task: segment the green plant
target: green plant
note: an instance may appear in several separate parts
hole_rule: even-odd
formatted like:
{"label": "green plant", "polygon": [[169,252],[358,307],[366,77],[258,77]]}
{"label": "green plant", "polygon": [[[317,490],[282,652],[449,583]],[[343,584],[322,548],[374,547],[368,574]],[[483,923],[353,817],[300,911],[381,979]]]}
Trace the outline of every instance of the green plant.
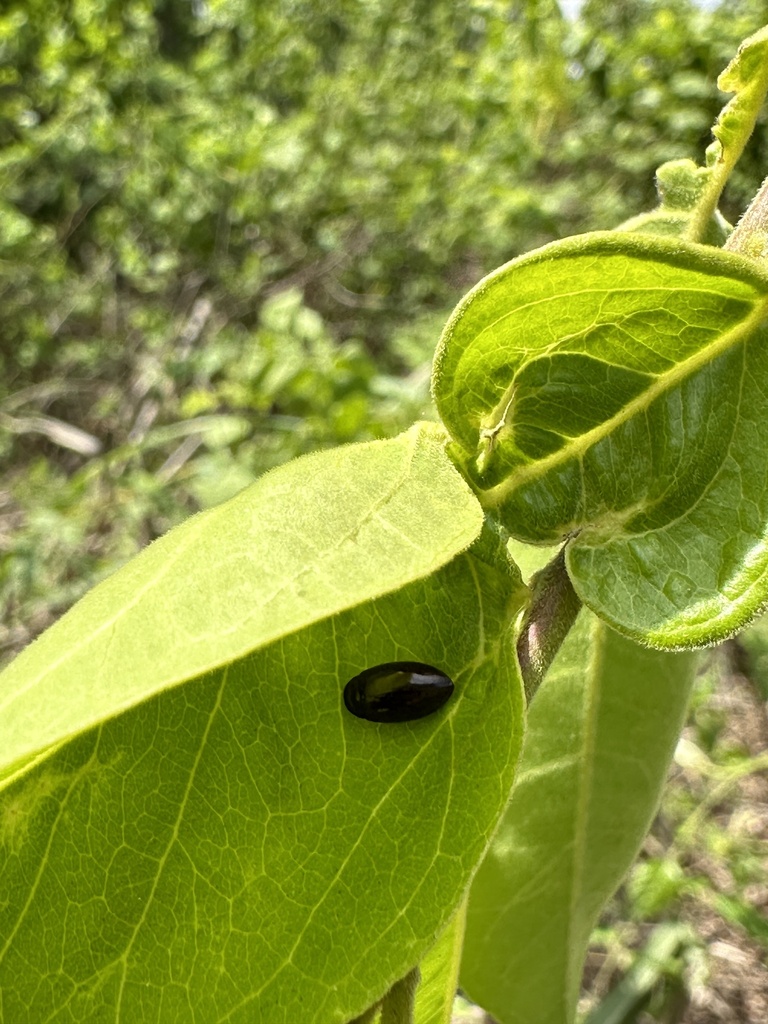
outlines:
{"label": "green plant", "polygon": [[[649,204],[658,160],[700,152],[719,106],[715,73],[763,15],[762,0],[732,0],[711,12],[684,0],[594,0],[575,22],[563,18],[556,0],[526,2],[512,18],[504,3],[401,2],[395,13],[387,0],[346,0],[329,12],[322,0],[222,0],[211,6],[182,0],[94,0],[7,0],[0,13],[0,287],[4,320],[0,340],[0,462],[4,468],[0,518],[0,662],[4,662],[100,579],[190,513],[227,499],[269,468],[317,448],[395,435],[425,413],[428,367],[440,325],[467,285],[512,256],[553,239],[619,223]],[[766,159],[767,128],[760,122],[730,181],[722,212],[732,219],[754,191]]]}
{"label": "green plant", "polygon": [[[502,267],[469,293],[446,325],[434,364],[433,389],[441,424],[418,423],[400,437],[328,449],[276,468],[230,500],[185,521],[96,588],[5,670],[0,699],[0,1015],[5,1019],[312,1022],[446,1022],[459,974],[468,991],[504,1022],[573,1020],[584,952],[596,915],[632,862],[655,808],[690,692],[695,656],[685,649],[715,642],[743,627],[768,599],[765,323],[768,299],[763,191],[722,251],[701,241],[729,230],[717,213],[718,198],[768,92],[768,28],[748,39],[720,81],[735,96],[718,121],[706,168],[680,161],[660,171],[662,206],[626,232],[598,233],[554,243]],[[456,693],[438,713],[416,721],[379,725],[353,717],[342,706],[344,684],[367,668],[401,660],[435,665],[456,683]],[[309,400],[298,378],[290,377],[291,400]]]}

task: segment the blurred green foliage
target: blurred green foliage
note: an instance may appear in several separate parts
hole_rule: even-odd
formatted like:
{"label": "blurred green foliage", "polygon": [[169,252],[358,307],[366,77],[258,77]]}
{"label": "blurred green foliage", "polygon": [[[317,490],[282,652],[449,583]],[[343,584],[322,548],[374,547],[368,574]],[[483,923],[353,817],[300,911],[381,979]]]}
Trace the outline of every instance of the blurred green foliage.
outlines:
{"label": "blurred green foliage", "polygon": [[[740,40],[765,20],[763,0],[733,0],[708,13],[688,0],[588,0],[576,22],[564,19],[555,0],[401,0],[336,0],[7,0],[0,11],[0,456],[0,654],[26,642],[98,579],[190,512],[226,498],[267,468],[312,448],[392,434],[430,411],[426,367],[447,309],[486,271],[527,249],[572,232],[612,226],[654,204],[653,171],[665,159],[702,155],[721,100],[714,82]],[[733,220],[766,171],[768,135],[763,124],[732,187],[725,214]]]}

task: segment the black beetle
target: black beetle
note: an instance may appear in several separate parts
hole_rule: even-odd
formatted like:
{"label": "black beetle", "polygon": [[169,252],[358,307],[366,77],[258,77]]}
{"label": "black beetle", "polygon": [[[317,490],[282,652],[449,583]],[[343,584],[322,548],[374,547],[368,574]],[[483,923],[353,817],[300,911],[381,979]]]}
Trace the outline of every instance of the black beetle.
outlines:
{"label": "black beetle", "polygon": [[434,713],[448,701],[454,690],[454,684],[448,676],[437,668],[423,663],[405,661],[386,663],[367,669],[350,679],[344,690],[344,702],[347,709],[355,716],[372,722],[395,723],[415,720]]}

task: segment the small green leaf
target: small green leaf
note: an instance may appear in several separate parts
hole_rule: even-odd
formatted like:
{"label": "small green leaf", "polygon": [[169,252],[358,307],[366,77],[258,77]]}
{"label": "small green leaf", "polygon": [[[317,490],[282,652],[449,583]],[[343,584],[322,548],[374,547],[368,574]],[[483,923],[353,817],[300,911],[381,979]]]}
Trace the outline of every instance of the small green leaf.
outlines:
{"label": "small green leaf", "polygon": [[[717,139],[708,153],[713,174],[713,190],[717,178],[722,188],[732,168],[742,151],[754,126],[768,89],[768,25],[742,43],[736,56],[718,79],[718,86],[724,91],[732,91],[737,93],[724,109],[713,131]],[[768,259],[768,178],[763,183],[726,243],[725,249],[746,255],[765,264]]]}
{"label": "small green leaf", "polygon": [[430,425],[419,425],[396,439],[344,447],[299,459],[271,472],[225,504],[198,515],[165,535],[88,595],[13,662],[0,679],[0,777],[46,749],[170,687],[213,670],[312,623],[393,590],[434,571],[474,541],[483,525],[481,508],[443,451],[443,441]]}
{"label": "small green leaf", "polygon": [[706,192],[714,173],[711,167],[698,167],[691,159],[667,161],[656,170],[656,184],[660,205],[654,210],[632,217],[615,229],[621,231],[686,238],[694,232],[698,235],[691,240],[718,247],[725,243],[732,229],[716,208],[712,212],[708,222],[701,219],[698,212],[699,203],[706,203],[708,210],[711,205]]}
{"label": "small green leaf", "polygon": [[740,46],[736,55],[718,78],[718,87],[722,92],[735,94],[722,111],[713,129],[720,148],[713,155],[712,163],[724,165],[726,176],[735,164],[750,136],[768,90],[768,25],[745,40]]}
{"label": "small green leaf", "polygon": [[[702,192],[688,221],[684,237],[691,241],[706,241],[718,221],[717,206],[722,192],[752,132],[768,88],[768,26],[744,41],[733,60],[718,78],[718,87],[724,92],[736,93],[722,110],[713,128],[715,140],[707,149],[707,167],[701,169]],[[744,252],[751,247],[744,244],[738,227],[729,238],[726,248]]]}
{"label": "small green leaf", "polygon": [[768,332],[763,325],[768,311],[768,277],[744,258],[677,240],[600,232],[551,245],[508,264],[481,282],[461,303],[446,326],[435,362],[434,393],[442,418],[457,443],[454,458],[465,466],[483,505],[496,511],[512,535],[531,543],[552,543],[568,538],[567,565],[579,598],[618,629],[654,646],[677,647],[714,642],[745,624],[768,598],[768,482],[764,454],[768,449]]}
{"label": "small green leaf", "polygon": [[461,982],[471,996],[503,1024],[566,1024],[574,1019],[586,946],[600,910],[628,869],[652,820],[683,719],[693,676],[694,655],[651,651],[632,643],[583,610],[530,707],[523,754],[510,804],[470,890]]}
{"label": "small green leaf", "polygon": [[[523,696],[509,628],[521,601],[518,573],[491,536],[435,573],[400,590],[315,622],[196,680],[168,689],[64,744],[0,794],[0,1012],[7,1021],[197,1022],[339,1024],[363,1013],[425,956],[459,904],[506,803],[521,743]],[[417,722],[378,726],[347,713],[341,697],[345,682],[365,667],[397,660],[422,660],[443,668],[457,685],[445,708]]]}

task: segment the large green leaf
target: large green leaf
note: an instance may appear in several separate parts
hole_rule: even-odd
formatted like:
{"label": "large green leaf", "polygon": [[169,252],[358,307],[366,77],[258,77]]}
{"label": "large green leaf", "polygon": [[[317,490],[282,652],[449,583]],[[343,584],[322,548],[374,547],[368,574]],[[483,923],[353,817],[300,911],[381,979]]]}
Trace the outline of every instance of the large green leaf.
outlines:
{"label": "large green leaf", "polygon": [[566,1024],[574,1019],[587,941],[600,910],[631,864],[654,813],[683,719],[693,675],[695,655],[660,652],[642,648],[612,631],[587,611],[582,612],[530,707],[522,760],[509,806],[470,890],[461,983],[501,1024]]}
{"label": "large green leaf", "polygon": [[556,243],[510,263],[481,282],[456,309],[444,333],[435,363],[434,390],[440,412],[485,506],[496,510],[513,536],[536,544],[570,538],[566,564],[584,603],[620,630],[656,646],[684,646],[711,642],[741,627],[768,598],[768,477],[765,454],[768,446],[768,332],[763,324],[768,310],[768,276],[742,257],[687,242],[607,232]]}
{"label": "large green leaf", "polygon": [[430,425],[419,425],[396,439],[344,447],[299,459],[271,472],[225,504],[194,517],[164,536],[87,596],[12,663],[0,678],[0,777],[38,753],[170,687],[214,669],[323,618],[396,589],[439,568],[478,537],[483,517],[476,500],[444,454],[442,439]]}
{"label": "large green leaf", "polygon": [[[508,627],[521,601],[520,578],[493,534],[436,572],[398,591],[311,624],[233,662],[155,696],[74,738],[7,786],[0,800],[0,1019],[22,1024],[56,1022],[197,1022],[334,1024],[358,1015],[424,956],[460,901],[507,800],[522,735],[522,692]],[[447,671],[457,688],[447,707],[422,721],[379,726],[351,716],[341,702],[344,682],[365,667],[399,659],[426,661]]]}

